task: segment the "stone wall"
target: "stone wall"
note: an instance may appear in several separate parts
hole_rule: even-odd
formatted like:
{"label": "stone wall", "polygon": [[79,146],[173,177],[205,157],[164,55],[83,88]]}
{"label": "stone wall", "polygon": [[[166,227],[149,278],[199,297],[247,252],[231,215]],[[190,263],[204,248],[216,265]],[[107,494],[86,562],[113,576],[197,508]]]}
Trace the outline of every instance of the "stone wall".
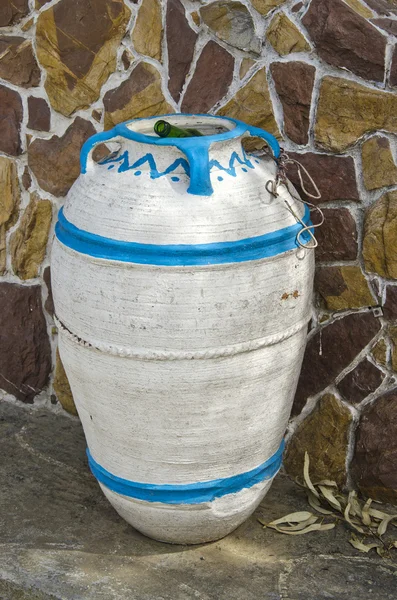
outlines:
{"label": "stone wall", "polygon": [[[379,499],[397,502],[397,143],[397,0],[256,0],[203,2],[182,0],[1,0],[0,15],[0,385],[4,399],[46,405],[76,413],[68,384],[56,350],[57,332],[54,326],[49,264],[49,251],[56,213],[79,172],[79,151],[84,141],[95,132],[131,118],[177,111],[214,113],[233,116],[264,128],[279,137],[284,148],[310,171],[322,193],[321,203],[326,219],[318,234],[316,297],[305,360],[295,400],[285,464],[292,475],[301,473],[305,448],[311,453],[314,478],[331,478]],[[296,170],[290,169],[290,179],[299,186]]]}

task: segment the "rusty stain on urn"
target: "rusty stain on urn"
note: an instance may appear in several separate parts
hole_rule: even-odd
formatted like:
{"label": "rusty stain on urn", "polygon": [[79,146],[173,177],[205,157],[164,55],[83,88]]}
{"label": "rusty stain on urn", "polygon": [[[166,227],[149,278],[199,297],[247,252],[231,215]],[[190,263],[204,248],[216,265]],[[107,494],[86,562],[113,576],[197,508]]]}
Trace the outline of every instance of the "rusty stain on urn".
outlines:
{"label": "rusty stain on urn", "polygon": [[298,290],[294,290],[296,291],[290,293],[284,292],[281,298],[282,300],[286,300],[290,297],[297,299],[300,295],[300,294]]}

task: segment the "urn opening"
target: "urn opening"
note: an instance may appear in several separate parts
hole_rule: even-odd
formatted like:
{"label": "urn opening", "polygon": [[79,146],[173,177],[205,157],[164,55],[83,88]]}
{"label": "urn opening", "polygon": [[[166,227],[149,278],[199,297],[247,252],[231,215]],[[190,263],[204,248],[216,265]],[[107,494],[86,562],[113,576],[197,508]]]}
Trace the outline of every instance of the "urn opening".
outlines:
{"label": "urn opening", "polygon": [[[236,128],[236,122],[223,118],[219,118],[211,116],[178,114],[173,114],[165,117],[170,124],[181,128],[195,128],[199,129],[203,136],[214,136],[231,132]],[[151,137],[155,140],[160,139],[153,130],[154,124],[160,117],[155,118],[151,118],[132,121],[126,124],[129,130],[138,133]]]}

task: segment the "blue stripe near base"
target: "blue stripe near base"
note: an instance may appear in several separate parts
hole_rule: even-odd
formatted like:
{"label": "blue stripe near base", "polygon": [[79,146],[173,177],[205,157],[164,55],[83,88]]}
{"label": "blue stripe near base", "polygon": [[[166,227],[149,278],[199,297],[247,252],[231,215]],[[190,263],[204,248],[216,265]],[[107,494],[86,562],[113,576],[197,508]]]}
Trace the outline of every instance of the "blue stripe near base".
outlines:
{"label": "blue stripe near base", "polygon": [[[260,236],[229,242],[189,245],[156,245],[122,241],[100,236],[80,229],[67,220],[61,207],[55,229],[56,236],[66,246],[80,253],[99,258],[141,264],[169,266],[186,266],[219,264],[241,262],[271,257],[297,248],[296,236],[303,227],[300,223]],[[306,225],[310,225],[310,211],[306,205],[303,221]],[[309,241],[310,237],[306,232],[301,236],[304,241]]]}
{"label": "blue stripe near base", "polygon": [[111,490],[122,495],[149,502],[157,502],[169,504],[195,504],[212,501],[225,495],[239,492],[243,489],[252,487],[256,484],[273,477],[279,471],[282,461],[282,455],[284,448],[284,440],[276,453],[261,465],[251,471],[230,477],[203,482],[181,485],[159,485],[134,482],[116,476],[99,465],[93,458],[87,448],[87,453],[90,469],[97,480]]}

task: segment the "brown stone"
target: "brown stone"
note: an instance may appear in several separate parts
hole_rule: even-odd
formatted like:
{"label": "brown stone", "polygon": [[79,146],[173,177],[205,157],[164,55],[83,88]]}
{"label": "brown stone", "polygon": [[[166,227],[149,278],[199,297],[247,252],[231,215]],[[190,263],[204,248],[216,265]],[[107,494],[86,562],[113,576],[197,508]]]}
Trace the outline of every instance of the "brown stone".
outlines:
{"label": "brown stone", "polygon": [[161,85],[161,76],[155,67],[150,64],[141,62],[135,68],[131,73],[128,79],[118,87],[107,92],[104,97],[104,104],[105,112],[104,125],[105,129],[109,129],[118,123],[132,119],[148,116],[166,114],[174,112],[173,108],[167,103],[162,92]]}
{"label": "brown stone", "polygon": [[54,109],[67,116],[79,109],[85,108],[98,99],[101,87],[116,68],[117,49],[124,34],[130,17],[130,11],[122,0],[95,0],[95,10],[88,1],[81,0],[62,0],[39,15],[36,28],[36,43],[38,59],[47,72],[45,87],[51,104]]}
{"label": "brown stone", "polygon": [[276,51],[282,56],[290,53],[310,51],[310,46],[307,41],[294,23],[292,23],[284,13],[279,13],[273,17],[266,34],[267,39]]}
{"label": "brown stone", "polygon": [[377,13],[382,15],[397,14],[397,5],[396,0],[365,0],[366,4],[377,12]]}
{"label": "brown stone", "polygon": [[377,342],[373,348],[372,347],[371,353],[376,362],[381,365],[385,367],[387,366],[387,346],[385,340],[382,338]]}
{"label": "brown stone", "polygon": [[35,0],[35,8],[38,9],[45,5],[47,3],[51,1],[52,0]]}
{"label": "brown stone", "polygon": [[318,145],[328,150],[342,152],[352,145],[364,134],[377,130],[385,130],[391,132],[397,132],[397,95],[360,85],[349,80],[332,77],[325,77],[322,81],[317,109],[317,117],[315,129],[315,140]]}
{"label": "brown stone", "polygon": [[128,70],[132,63],[134,59],[133,55],[131,54],[129,50],[127,50],[127,49],[123,51],[121,58],[123,65],[124,69],[127,70]]}
{"label": "brown stone", "polygon": [[255,63],[255,61],[249,58],[244,58],[241,63],[240,67],[239,74],[240,79],[243,79],[247,73]]}
{"label": "brown stone", "polygon": [[[321,194],[321,200],[316,200],[308,197],[301,188],[299,179],[297,166],[294,164],[287,165],[287,173],[290,180],[297,189],[302,199],[315,204],[328,202],[341,201],[359,201],[355,169],[353,158],[312,153],[298,153],[288,152],[289,156],[303,165],[315,182]],[[304,172],[301,172],[305,188],[311,193],[315,193],[311,185]]]}
{"label": "brown stone", "polygon": [[161,6],[159,0],[143,0],[138,12],[134,29],[132,35],[132,39],[135,50],[139,53],[160,61],[162,52],[161,44],[162,40],[162,17]]}
{"label": "brown stone", "polygon": [[32,45],[30,40],[17,36],[0,36],[0,77],[16,85],[26,88],[35,87],[40,85],[41,73],[32,49]]}
{"label": "brown stone", "polygon": [[102,110],[101,110],[96,109],[92,111],[92,117],[98,122],[100,122],[102,117]]}
{"label": "brown stone", "polygon": [[58,400],[64,409],[69,413],[77,416],[77,412],[73,397],[68,379],[63,365],[59,354],[59,350],[57,348],[56,357],[56,362],[53,386],[55,392]]}
{"label": "brown stone", "polygon": [[389,140],[381,136],[374,136],[363,143],[362,148],[362,166],[365,186],[369,190],[377,189],[383,187],[397,184],[397,167],[395,163],[391,152]]}
{"label": "brown stone", "polygon": [[22,102],[20,96],[17,92],[0,84],[0,151],[11,155],[16,156],[22,153],[20,135],[20,130],[23,113]]}
{"label": "brown stone", "polygon": [[364,408],[356,433],[356,441],[354,454],[351,467],[352,474],[356,485],[364,495],[383,502],[397,503],[397,396],[396,392],[392,391],[382,396]]}
{"label": "brown stone", "polygon": [[314,483],[326,479],[334,480],[341,488],[346,484],[346,460],[352,416],[348,408],[343,405],[333,394],[325,394],[317,403],[314,409],[298,427],[287,446],[283,459],[283,463],[287,473],[303,483],[303,471],[305,452],[308,452],[310,460],[310,478]]}
{"label": "brown stone", "polygon": [[5,27],[16,23],[29,13],[29,0],[1,0],[0,5],[0,27]]}
{"label": "brown stone", "polygon": [[273,112],[273,108],[268,88],[265,68],[262,68],[241,88],[227,104],[217,111],[217,114],[232,117],[261,128],[279,137],[280,136]]}
{"label": "brown stone", "polygon": [[[318,247],[316,250],[316,259],[320,261],[333,261],[356,260],[358,248],[357,241],[357,232],[355,220],[350,212],[347,208],[340,208],[338,209],[323,209],[324,219],[323,225],[315,230],[315,235],[318,242]],[[313,212],[312,217],[313,223],[319,222],[317,214]]]}
{"label": "brown stone", "polygon": [[17,169],[16,165],[14,161],[5,157],[0,157],[0,276],[6,271],[6,231],[17,222],[20,200],[20,190]]}
{"label": "brown stone", "polygon": [[22,279],[30,279],[36,277],[46,252],[47,241],[52,218],[52,203],[48,200],[42,200],[37,197],[36,194],[32,194],[29,203],[22,216],[18,229],[12,234],[10,242],[10,251],[14,273]]}
{"label": "brown stone", "polygon": [[285,3],[286,0],[251,0],[251,3],[256,10],[262,15],[266,15],[271,11]]}
{"label": "brown stone", "polygon": [[220,100],[225,96],[233,79],[234,59],[232,55],[223,48],[213,41],[209,41],[203,49],[197,62],[196,69],[184,95],[181,108],[183,112],[192,113],[206,113]]}
{"label": "brown stone", "polygon": [[57,196],[65,196],[68,191],[78,176],[80,172],[79,154],[82,146],[86,139],[95,133],[94,125],[80,117],[76,117],[72,124],[68,127],[62,137],[54,136],[47,140],[41,139],[34,140],[28,147],[28,163],[42,189]]}
{"label": "brown stone", "polygon": [[370,394],[376,391],[381,384],[385,376],[383,372],[374,365],[367,359],[364,359],[337,384],[338,389],[346,400],[352,404],[358,404],[366,398]]}
{"label": "brown stone", "polygon": [[385,60],[385,54],[387,39],[363,17],[341,0],[312,0],[311,4],[302,21],[315,44],[318,55],[324,60],[333,66],[347,69],[364,78],[382,82],[384,78]]}
{"label": "brown stone", "polygon": [[51,273],[51,269],[48,265],[43,272],[43,279],[46,285],[47,289],[47,297],[44,306],[47,312],[50,316],[54,316],[54,312],[55,312],[52,292]]}
{"label": "brown stone", "polygon": [[32,183],[32,180],[29,169],[26,165],[22,176],[22,184],[25,190],[29,190],[30,187]]}
{"label": "brown stone", "polygon": [[371,10],[366,6],[364,6],[360,0],[345,0],[345,3],[349,5],[353,10],[363,17],[369,19],[374,16],[374,14],[372,10]]}
{"label": "brown stone", "polygon": [[299,2],[291,8],[292,12],[295,13],[299,12],[302,7],[304,6],[303,3],[304,2]]}
{"label": "brown stone", "polygon": [[391,326],[388,331],[390,339],[391,345],[391,365],[393,370],[397,372],[397,326]]}
{"label": "brown stone", "polygon": [[397,191],[393,192],[389,192],[380,197],[368,210],[365,217],[363,237],[363,255],[366,271],[376,273],[384,277],[397,279]]}
{"label": "brown stone", "polygon": [[167,4],[166,23],[166,33],[168,53],[168,63],[169,79],[168,86],[171,94],[175,101],[178,101],[193,58],[195,45],[198,36],[196,32],[191,29],[187,20],[184,7],[180,0],[168,0]]}
{"label": "brown stone", "polygon": [[41,289],[40,285],[30,286],[22,286],[12,283],[0,282],[0,387],[6,392],[25,402],[32,403],[35,396],[41,392],[47,384],[51,367],[51,350],[48,338],[46,322],[41,305]]}
{"label": "brown stone", "polygon": [[384,30],[389,34],[393,35],[397,37],[397,20],[395,20],[388,18],[379,18],[377,19],[372,19],[372,22],[380,28]]}
{"label": "brown stone", "polygon": [[280,98],[283,107],[284,119],[284,130],[287,136],[293,141],[298,144],[305,145],[308,141],[308,137],[310,110],[312,93],[316,68],[303,62],[291,62],[283,63],[273,63],[271,66],[271,71],[277,92]]}
{"label": "brown stone", "polygon": [[389,82],[392,87],[397,86],[397,45],[394,49],[392,57],[391,68],[390,66]]}
{"label": "brown stone", "polygon": [[42,131],[49,131],[51,124],[51,114],[50,109],[47,103],[43,98],[29,97],[28,102],[29,120],[27,126],[31,129]]}
{"label": "brown stone", "polygon": [[309,397],[319,393],[331,384],[340,373],[349,366],[355,358],[371,341],[381,328],[381,322],[372,314],[372,312],[351,314],[321,327],[308,341],[303,361],[302,369],[293,407],[293,414],[297,414],[301,411]]}
{"label": "brown stone", "polygon": [[203,22],[212,30],[218,38],[232,46],[246,51],[250,51],[259,54],[262,46],[261,41],[256,35],[254,23],[251,15],[246,6],[239,1],[229,0],[219,0],[202,7],[199,12]]}
{"label": "brown stone", "polygon": [[316,268],[315,283],[315,288],[321,299],[320,305],[329,310],[343,310],[367,307],[377,305],[377,302],[371,293],[369,285],[362,272],[359,266],[324,266]]}
{"label": "brown stone", "polygon": [[397,285],[390,285],[386,287],[386,297],[385,302],[383,306],[383,313],[385,318],[390,321],[397,321]]}

